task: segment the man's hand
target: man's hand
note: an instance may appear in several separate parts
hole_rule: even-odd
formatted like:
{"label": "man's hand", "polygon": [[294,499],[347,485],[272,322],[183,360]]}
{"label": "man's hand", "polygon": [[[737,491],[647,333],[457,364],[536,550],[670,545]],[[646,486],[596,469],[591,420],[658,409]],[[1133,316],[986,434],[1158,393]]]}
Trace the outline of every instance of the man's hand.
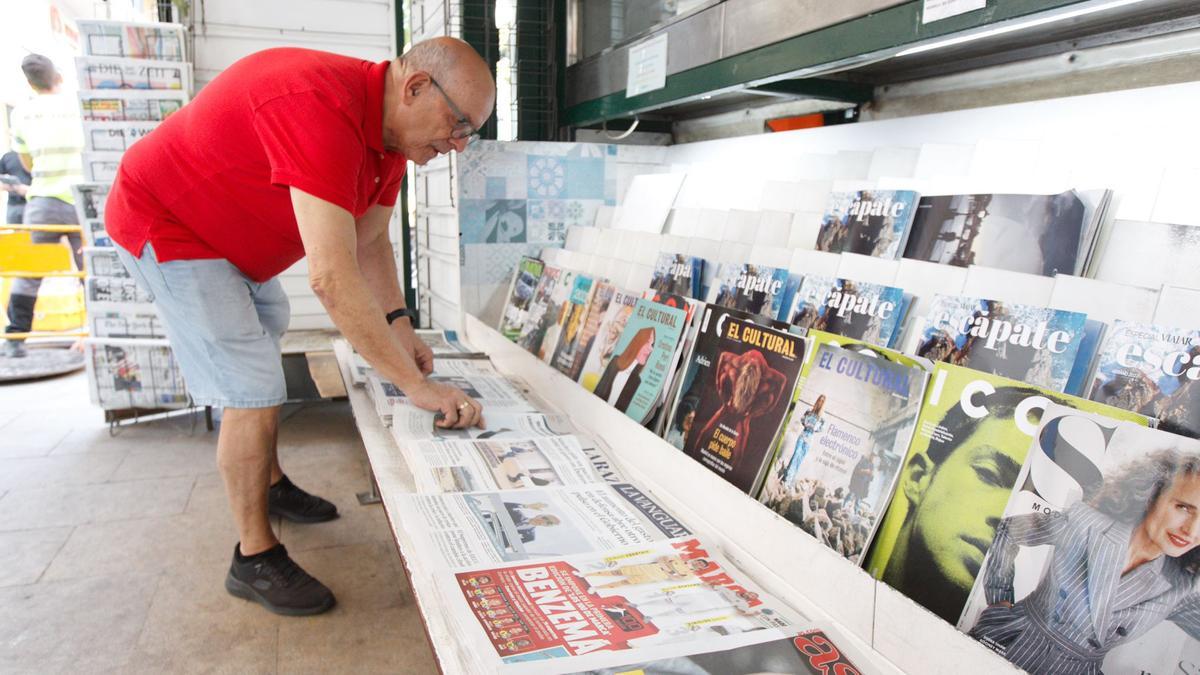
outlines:
{"label": "man's hand", "polygon": [[428,375],[433,372],[434,362],[434,355],[432,350],[415,332],[407,319],[401,318],[392,323],[392,330],[411,357],[424,375]]}
{"label": "man's hand", "polygon": [[485,429],[481,405],[461,390],[455,387],[426,379],[420,384],[405,391],[410,401],[422,409],[441,413],[444,417],[437,423],[439,427],[462,429],[474,426]]}

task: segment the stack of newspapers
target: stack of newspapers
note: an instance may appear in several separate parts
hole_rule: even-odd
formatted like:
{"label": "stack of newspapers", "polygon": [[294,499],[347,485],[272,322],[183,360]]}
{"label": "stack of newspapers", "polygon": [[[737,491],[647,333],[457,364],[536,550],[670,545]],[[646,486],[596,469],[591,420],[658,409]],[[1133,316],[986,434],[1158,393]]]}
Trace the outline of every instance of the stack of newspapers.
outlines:
{"label": "stack of newspapers", "polygon": [[[419,409],[357,355],[352,355],[351,381],[365,389],[414,477],[415,492],[387,495],[393,524],[405,530],[415,549],[404,554],[422,558],[435,577],[431,581],[460,643],[454,646],[472,670],[536,672],[877,672],[867,654],[845,652],[846,640],[773,597],[708,540],[664,507],[654,495],[631,480],[602,443],[579,432],[573,424],[448,332],[418,331],[437,355],[432,379],[454,383],[484,404],[486,428],[442,430],[435,414]],[[841,670],[820,671],[817,661],[833,658]]]}
{"label": "stack of newspapers", "polygon": [[87,363],[92,400],[106,410],[179,408],[190,400],[150,297],[138,287],[122,265],[105,230],[104,213],[105,202],[122,155],[134,142],[152,131],[162,120],[187,102],[192,80],[191,64],[186,60],[185,33],[181,24],[145,24],[98,20],[79,20],[82,55],[76,59],[81,118],[84,136],[83,168],[86,182],[73,187],[78,219],[83,231],[86,296],[88,319]]}

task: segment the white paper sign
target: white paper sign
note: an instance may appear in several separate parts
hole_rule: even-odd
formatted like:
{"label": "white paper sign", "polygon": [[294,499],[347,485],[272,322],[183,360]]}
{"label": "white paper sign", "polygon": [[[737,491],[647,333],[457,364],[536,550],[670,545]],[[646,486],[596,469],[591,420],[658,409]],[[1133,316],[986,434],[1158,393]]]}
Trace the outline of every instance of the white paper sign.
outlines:
{"label": "white paper sign", "polygon": [[664,33],[656,37],[631,47],[629,51],[626,96],[630,97],[663,88],[665,84],[667,64],[667,34]]}
{"label": "white paper sign", "polygon": [[924,0],[922,18],[922,23],[928,23],[976,10],[986,7],[986,0]]}

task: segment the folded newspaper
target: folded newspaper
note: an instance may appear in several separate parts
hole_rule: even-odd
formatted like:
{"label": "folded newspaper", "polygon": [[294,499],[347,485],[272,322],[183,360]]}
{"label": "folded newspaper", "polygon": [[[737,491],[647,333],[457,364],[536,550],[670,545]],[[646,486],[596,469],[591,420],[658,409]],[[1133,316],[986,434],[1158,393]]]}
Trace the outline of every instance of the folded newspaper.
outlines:
{"label": "folded newspaper", "polygon": [[425,440],[511,440],[564,435],[575,433],[574,428],[564,417],[533,412],[484,411],[485,428],[447,429],[436,426],[436,414],[405,404],[398,404],[393,407],[391,418],[392,436],[398,445]]}
{"label": "folded newspaper", "polygon": [[556,672],[592,669],[717,649],[727,649],[793,636],[806,620],[769,595],[702,540],[690,537],[619,549],[459,572],[444,581],[449,610],[468,642],[489,656],[483,660],[502,672]]}
{"label": "folded newspaper", "polygon": [[[484,406],[485,415],[491,411],[532,412],[536,409],[507,379],[497,375],[471,374],[472,373],[452,374],[444,370],[430,375],[429,380],[456,386]],[[377,413],[385,425],[390,425],[394,407],[398,405],[412,407],[406,394],[393,384],[372,372],[367,375],[367,393],[375,405]]]}
{"label": "folded newspaper", "polygon": [[485,491],[609,482],[618,483],[626,481],[602,449],[585,446],[574,435],[516,441],[479,441],[419,442],[404,448],[418,491],[424,493]]}
{"label": "folded newspaper", "polygon": [[621,483],[439,495],[406,494],[397,496],[394,504],[401,517],[394,519],[411,532],[420,549],[439,552],[438,561],[447,569],[467,569],[483,565],[593,552],[691,535],[690,531],[651,497],[633,484]]}

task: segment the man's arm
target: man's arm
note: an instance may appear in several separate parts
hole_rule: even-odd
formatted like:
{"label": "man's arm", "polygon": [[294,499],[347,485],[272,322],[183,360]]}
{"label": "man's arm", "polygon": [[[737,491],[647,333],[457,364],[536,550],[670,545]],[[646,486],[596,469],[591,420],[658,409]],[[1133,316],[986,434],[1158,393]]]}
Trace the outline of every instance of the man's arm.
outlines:
{"label": "man's arm", "polygon": [[[359,267],[374,295],[384,312],[406,307],[406,301],[403,290],[400,286],[392,246],[387,232],[393,209],[385,206],[375,205],[356,221],[357,237],[357,259]],[[431,373],[433,368],[433,352],[413,333],[415,327],[407,316],[394,320],[391,331],[398,336],[406,350],[414,359],[419,369],[425,374]]]}
{"label": "man's arm", "polygon": [[356,230],[353,216],[343,208],[292,187],[291,196],[300,234],[308,260],[310,285],[339,329],[362,355],[385,377],[405,392],[413,403],[426,410],[439,411],[445,415],[445,426],[465,427],[482,422],[479,404],[457,388],[427,380],[386,323],[384,314],[358,264]]}

